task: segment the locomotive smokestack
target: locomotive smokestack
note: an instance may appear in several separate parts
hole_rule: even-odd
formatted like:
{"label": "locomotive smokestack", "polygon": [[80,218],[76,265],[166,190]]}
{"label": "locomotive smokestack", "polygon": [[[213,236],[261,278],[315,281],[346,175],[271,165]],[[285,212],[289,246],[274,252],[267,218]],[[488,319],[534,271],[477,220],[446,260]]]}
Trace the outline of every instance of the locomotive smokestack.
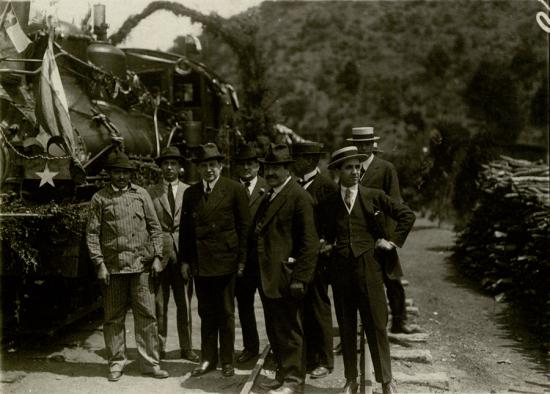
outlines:
{"label": "locomotive smokestack", "polygon": [[107,41],[107,30],[109,26],[106,22],[106,5],[98,3],[93,6],[93,16],[94,32],[96,35],[98,41]]}

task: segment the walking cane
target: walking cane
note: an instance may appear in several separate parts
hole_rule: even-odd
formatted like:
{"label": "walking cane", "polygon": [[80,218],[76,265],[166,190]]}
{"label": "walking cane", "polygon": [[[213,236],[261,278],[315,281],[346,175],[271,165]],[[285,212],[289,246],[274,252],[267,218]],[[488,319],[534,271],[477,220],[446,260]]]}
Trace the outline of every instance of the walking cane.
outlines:
{"label": "walking cane", "polygon": [[365,349],[365,332],[363,327],[361,324],[360,337],[360,383],[359,381],[360,389],[360,394],[366,394],[366,361],[365,356],[366,358]]}
{"label": "walking cane", "polygon": [[186,295],[187,297],[187,315],[189,334],[190,344],[192,344],[192,316],[191,305],[193,290],[193,278],[191,277],[188,282],[187,287]]}

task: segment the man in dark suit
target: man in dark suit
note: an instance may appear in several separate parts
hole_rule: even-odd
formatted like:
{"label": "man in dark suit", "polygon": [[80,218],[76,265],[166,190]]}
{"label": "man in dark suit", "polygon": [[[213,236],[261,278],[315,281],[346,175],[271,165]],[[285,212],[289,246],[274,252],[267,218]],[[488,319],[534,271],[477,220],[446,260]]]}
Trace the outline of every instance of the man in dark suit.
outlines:
{"label": "man in dark suit", "polygon": [[[332,370],[334,365],[333,347],[333,337],[331,304],[328,292],[328,279],[326,270],[328,261],[326,253],[318,256],[317,266],[314,277],[308,288],[304,302],[304,329],[306,341],[306,363],[307,369],[310,373],[311,378],[322,378],[328,375]],[[322,153],[320,144],[309,142],[304,143],[296,143],[292,145],[292,151],[295,161],[293,165],[293,172],[298,177],[297,182],[313,197],[313,203],[316,228],[319,234],[319,221],[318,216],[320,215],[319,202],[325,200],[327,196],[337,190],[337,185],[329,178],[320,172],[318,165]]]}
{"label": "man in dark suit", "polygon": [[[244,348],[237,358],[237,362],[244,363],[257,356],[259,352],[259,337],[256,322],[254,306],[254,300],[256,292],[259,286],[259,270],[257,258],[253,258],[252,245],[249,243],[248,248],[247,260],[242,277],[237,278],[235,293],[238,305],[239,320],[241,324]],[[248,205],[250,212],[250,218],[254,217],[266,191],[267,185],[264,179],[258,175],[259,167],[258,159],[255,147],[250,145],[242,145],[239,149],[235,158],[235,166],[239,181],[245,188],[248,198]]]}
{"label": "man in dark suit", "polygon": [[[396,393],[395,383],[392,378],[389,343],[386,328],[388,313],[384,291],[381,259],[395,262],[397,255],[394,248],[402,246],[415,221],[415,214],[404,205],[390,198],[380,190],[367,188],[359,185],[361,164],[368,156],[364,154],[360,154],[355,146],[349,146],[333,152],[329,166],[336,171],[340,181],[340,190],[328,197],[323,203],[322,229],[328,242],[333,244],[333,257],[331,267],[331,275],[334,279],[334,285],[337,290],[335,303],[339,303],[342,313],[342,321],[340,327],[346,382],[343,393],[356,393],[358,388],[357,381],[357,309],[359,311],[366,334],[377,381],[382,383],[383,394]],[[390,239],[384,237],[385,217],[391,217],[398,223]]]}
{"label": "man in dark suit", "polygon": [[290,176],[289,166],[293,161],[287,145],[271,145],[265,157],[259,161],[263,163],[266,181],[270,188],[258,210],[253,224],[254,238],[260,271],[261,288],[260,293],[262,299],[267,333],[273,352],[274,359],[277,366],[275,380],[262,386],[271,392],[289,394],[302,392],[305,378],[305,366],[304,335],[302,323],[303,313],[303,298],[314,273],[319,246],[319,242],[314,224],[311,198]]}
{"label": "man in dark suit", "polygon": [[196,362],[200,361],[198,355],[192,350],[189,312],[186,293],[186,283],[182,276],[178,260],[179,248],[179,227],[182,202],[184,191],[190,186],[180,181],[178,177],[182,168],[181,163],[184,158],[177,147],[165,147],[156,161],[162,172],[163,180],[148,190],[160,222],[163,234],[163,246],[162,271],[159,276],[156,286],[155,304],[158,323],[160,350],[160,359],[165,358],[168,320],[167,314],[170,295],[170,289],[172,289],[177,310],[176,318],[181,358]]}
{"label": "man in dark suit", "polygon": [[[366,187],[378,189],[383,191],[390,197],[396,201],[402,202],[397,173],[393,165],[387,161],[375,156],[373,150],[374,144],[380,137],[374,135],[374,129],[371,127],[357,127],[352,129],[352,137],[347,140],[353,142],[357,147],[360,153],[366,154],[369,157],[362,163],[360,179],[360,184]],[[384,272],[384,282],[386,289],[392,316],[391,333],[404,333],[409,334],[419,330],[406,324],[407,319],[405,298],[405,291],[401,281],[403,274],[401,266],[398,262],[390,271],[386,265]],[[386,231],[390,234],[394,231],[395,224],[392,219],[388,219],[386,225]]]}
{"label": "man in dark suit", "polygon": [[242,276],[245,264],[247,249],[247,239],[250,223],[247,197],[244,188],[237,182],[220,176],[223,157],[214,143],[201,144],[196,160],[202,181],[188,188],[183,196],[180,230],[181,269],[184,280],[193,274],[198,302],[198,310],[201,321],[201,365],[192,371],[192,376],[200,376],[216,368],[218,360],[218,338],[220,344],[219,355],[222,367],[222,375],[228,377],[234,375],[234,338],[235,334],[234,309],[235,285],[236,275]]}

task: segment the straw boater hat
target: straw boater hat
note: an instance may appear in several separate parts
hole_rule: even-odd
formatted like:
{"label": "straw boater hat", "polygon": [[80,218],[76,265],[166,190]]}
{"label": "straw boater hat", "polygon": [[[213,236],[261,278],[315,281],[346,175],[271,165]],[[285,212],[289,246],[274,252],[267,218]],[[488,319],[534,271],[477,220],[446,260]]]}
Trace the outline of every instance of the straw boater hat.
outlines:
{"label": "straw boater hat", "polygon": [[118,150],[113,152],[109,155],[105,164],[104,165],[104,169],[112,169],[117,168],[133,170],[135,169],[135,167],[127,155],[123,152]]}
{"label": "straw boater hat", "polygon": [[319,143],[313,142],[304,142],[300,143],[296,143],[292,145],[292,156],[313,155],[318,155],[326,153],[322,151],[323,145]]}
{"label": "straw boater hat", "polygon": [[294,162],[294,161],[290,153],[289,148],[286,144],[270,144],[267,152],[264,158],[258,160],[263,164],[288,164]]}
{"label": "straw boater hat", "polygon": [[184,156],[181,155],[180,151],[177,147],[173,146],[168,146],[163,149],[159,157],[155,159],[156,163],[160,166],[163,160],[170,159],[175,159],[181,162],[184,160]]}
{"label": "straw boater hat", "polygon": [[234,158],[235,161],[240,162],[250,160],[257,160],[258,158],[257,154],[256,149],[253,145],[249,144],[244,144],[239,147],[237,152]]}
{"label": "straw boater hat", "polygon": [[328,165],[328,169],[333,169],[336,165],[350,159],[358,158],[361,162],[366,160],[369,156],[366,154],[359,153],[357,146],[348,146],[339,149],[335,151],[331,154],[331,160]]}
{"label": "straw boater hat", "polygon": [[348,141],[357,142],[361,142],[374,141],[380,139],[380,137],[374,135],[374,128],[372,127],[356,127],[352,128],[352,138],[345,139]]}
{"label": "straw boater hat", "polygon": [[215,143],[210,142],[205,144],[198,147],[196,157],[192,160],[197,163],[213,159],[220,161],[222,161],[225,156],[219,152],[218,148]]}

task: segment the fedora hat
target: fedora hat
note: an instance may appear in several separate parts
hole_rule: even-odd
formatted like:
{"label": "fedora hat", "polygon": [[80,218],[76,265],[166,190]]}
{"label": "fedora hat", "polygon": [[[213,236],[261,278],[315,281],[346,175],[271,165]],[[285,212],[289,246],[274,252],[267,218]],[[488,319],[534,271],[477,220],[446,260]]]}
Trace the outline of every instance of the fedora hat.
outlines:
{"label": "fedora hat", "polygon": [[359,159],[361,162],[366,160],[370,155],[359,153],[359,152],[356,146],[347,146],[334,151],[331,155],[331,160],[328,165],[328,169],[332,169],[338,164],[350,159]]}
{"label": "fedora hat", "polygon": [[180,151],[177,147],[173,146],[167,146],[161,151],[160,156],[155,159],[155,162],[160,166],[163,160],[170,159],[175,159],[181,161],[183,161],[185,158],[181,155]]}
{"label": "fedora hat", "polygon": [[130,161],[129,157],[123,152],[118,150],[113,152],[108,155],[107,160],[104,165],[104,168],[109,169],[118,168],[125,169],[134,170],[135,168],[134,164]]}
{"label": "fedora hat", "polygon": [[192,160],[195,162],[200,162],[214,159],[219,161],[223,160],[225,156],[219,152],[217,145],[211,142],[204,144],[199,146],[196,152],[196,157]]}
{"label": "fedora hat", "polygon": [[258,160],[258,157],[255,146],[251,144],[243,144],[238,147],[238,149],[234,159],[236,161]]}
{"label": "fedora hat", "polygon": [[323,145],[319,143],[313,142],[303,142],[301,143],[294,143],[292,146],[292,152],[293,156],[308,155],[320,155],[326,152],[322,151]]}
{"label": "fedora hat", "polygon": [[374,135],[374,128],[372,127],[356,127],[352,128],[352,138],[345,139],[348,141],[362,142],[373,141],[380,139],[380,137]]}
{"label": "fedora hat", "polygon": [[290,153],[288,145],[284,144],[270,144],[267,152],[264,158],[258,160],[263,164],[285,164],[294,162],[294,161]]}

